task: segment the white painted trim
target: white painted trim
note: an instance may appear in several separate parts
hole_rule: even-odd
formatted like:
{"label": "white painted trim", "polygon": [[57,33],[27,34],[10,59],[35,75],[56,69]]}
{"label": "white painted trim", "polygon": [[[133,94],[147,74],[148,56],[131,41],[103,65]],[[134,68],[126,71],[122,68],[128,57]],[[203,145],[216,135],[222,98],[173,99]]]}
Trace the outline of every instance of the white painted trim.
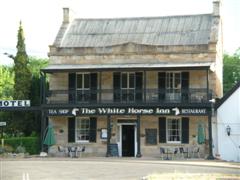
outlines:
{"label": "white painted trim", "polygon": [[[116,129],[120,131],[118,133],[117,131],[119,138],[118,140],[120,141],[117,142],[118,146],[119,157],[122,157],[122,126],[125,125],[133,125],[134,127],[134,143],[135,141],[134,146],[134,155],[136,158],[137,152],[137,129],[136,122],[132,122],[134,123],[117,123],[117,127],[120,127]],[[128,119],[130,118],[125,118]]]}
{"label": "white painted trim", "polygon": [[[183,118],[179,117],[169,116],[171,117],[167,117],[166,120],[166,142],[169,144],[181,144],[182,140],[182,119]],[[180,128],[180,141],[168,141],[168,121],[172,119],[176,119],[181,122],[179,124]]]}

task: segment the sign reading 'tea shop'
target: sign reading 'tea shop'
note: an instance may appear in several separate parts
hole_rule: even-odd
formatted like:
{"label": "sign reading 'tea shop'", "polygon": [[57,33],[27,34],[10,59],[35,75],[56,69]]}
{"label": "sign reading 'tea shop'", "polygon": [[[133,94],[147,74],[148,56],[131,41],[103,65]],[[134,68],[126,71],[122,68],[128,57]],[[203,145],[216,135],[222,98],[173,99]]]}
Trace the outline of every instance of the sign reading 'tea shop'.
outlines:
{"label": "sign reading 'tea shop'", "polygon": [[30,105],[30,100],[0,100],[0,107],[30,107],[31,103]]}

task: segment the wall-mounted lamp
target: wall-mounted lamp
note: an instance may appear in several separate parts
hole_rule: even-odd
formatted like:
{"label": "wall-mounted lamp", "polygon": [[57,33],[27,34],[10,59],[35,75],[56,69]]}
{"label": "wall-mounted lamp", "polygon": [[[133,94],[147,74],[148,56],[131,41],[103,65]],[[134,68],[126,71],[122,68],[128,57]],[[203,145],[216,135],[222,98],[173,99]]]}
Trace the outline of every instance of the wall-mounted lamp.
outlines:
{"label": "wall-mounted lamp", "polygon": [[65,130],[61,129],[60,128],[59,133],[63,133],[64,131]]}
{"label": "wall-mounted lamp", "polygon": [[226,128],[227,135],[230,136],[231,132],[231,127],[228,125]]}

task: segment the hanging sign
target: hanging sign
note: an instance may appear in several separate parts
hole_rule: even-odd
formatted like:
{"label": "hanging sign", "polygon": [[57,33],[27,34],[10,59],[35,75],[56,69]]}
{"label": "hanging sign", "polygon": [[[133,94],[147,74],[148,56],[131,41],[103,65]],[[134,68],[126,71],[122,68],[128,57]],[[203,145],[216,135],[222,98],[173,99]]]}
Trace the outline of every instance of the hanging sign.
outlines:
{"label": "hanging sign", "polygon": [[0,100],[0,107],[30,107],[30,100]]}
{"label": "hanging sign", "polygon": [[6,122],[0,122],[0,126],[6,126]]}
{"label": "hanging sign", "polygon": [[182,115],[189,115],[187,116],[194,115],[207,115],[210,111],[209,109],[205,108],[180,108],[176,107],[172,108],[152,107],[143,108],[135,107],[99,107],[89,108],[83,107],[81,108],[74,108],[68,109],[70,108],[52,109],[53,108],[48,109],[47,114],[50,116],[68,116],[89,115],[173,115],[177,116]]}

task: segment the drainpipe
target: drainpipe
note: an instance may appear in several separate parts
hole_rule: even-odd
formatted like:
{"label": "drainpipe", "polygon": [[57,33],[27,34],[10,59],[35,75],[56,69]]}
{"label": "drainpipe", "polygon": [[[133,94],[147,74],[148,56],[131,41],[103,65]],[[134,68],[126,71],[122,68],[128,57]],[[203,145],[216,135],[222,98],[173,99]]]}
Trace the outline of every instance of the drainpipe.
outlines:
{"label": "drainpipe", "polygon": [[209,154],[207,158],[209,160],[213,160],[215,159],[213,155],[213,151],[212,147],[213,149],[212,140],[212,118],[214,114],[214,107],[215,99],[210,99],[212,100],[209,100],[211,104],[211,110],[209,114],[208,115],[208,126],[209,142]]}

